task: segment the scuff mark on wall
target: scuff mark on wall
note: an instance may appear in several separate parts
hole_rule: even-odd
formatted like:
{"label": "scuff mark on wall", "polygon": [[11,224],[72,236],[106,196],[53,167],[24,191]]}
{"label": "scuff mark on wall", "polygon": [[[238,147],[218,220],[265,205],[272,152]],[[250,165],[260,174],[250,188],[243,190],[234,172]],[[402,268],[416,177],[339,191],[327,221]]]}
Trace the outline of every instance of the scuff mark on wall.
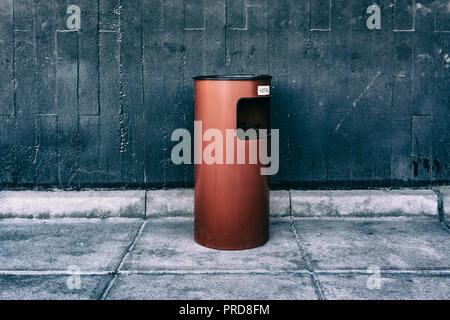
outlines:
{"label": "scuff mark on wall", "polygon": [[353,101],[352,105],[354,106],[352,107],[356,107],[356,106],[359,101],[372,86],[374,83],[376,79],[381,73],[379,70],[375,76],[374,76],[369,84],[361,93],[357,99]]}
{"label": "scuff mark on wall", "polygon": [[381,72],[382,71],[378,71],[376,75],[374,76],[370,82],[360,94],[352,103],[353,108],[348,112],[345,115],[338,124],[335,129],[335,131],[339,130],[345,120],[350,114],[357,105],[360,100],[367,92],[373,85],[376,79],[380,76]]}

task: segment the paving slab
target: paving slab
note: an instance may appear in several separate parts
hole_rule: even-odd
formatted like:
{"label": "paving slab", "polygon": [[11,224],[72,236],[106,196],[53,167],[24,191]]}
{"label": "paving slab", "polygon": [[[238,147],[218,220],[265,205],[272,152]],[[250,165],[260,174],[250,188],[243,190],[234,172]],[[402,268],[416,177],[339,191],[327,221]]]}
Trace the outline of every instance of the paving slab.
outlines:
{"label": "paving slab", "polygon": [[194,224],[192,219],[171,217],[173,218],[153,219],[148,220],[141,234],[136,241],[134,249],[127,257],[123,266],[123,270],[296,270],[305,269],[305,265],[300,254],[295,237],[288,220],[272,220],[270,227],[270,239],[268,243],[258,248],[240,251],[223,251],[206,248],[199,245],[194,241]]}
{"label": "paving slab", "polygon": [[337,300],[361,300],[365,299],[374,300],[401,300],[405,299],[420,300],[448,300],[450,296],[450,276],[432,276],[402,275],[391,275],[381,274],[379,285],[373,282],[369,277],[374,275],[352,274],[347,274],[329,275],[319,274],[318,278],[321,284],[324,295],[326,299]]}
{"label": "paving slab", "polygon": [[142,221],[137,219],[100,220],[88,219],[34,220],[15,219],[0,221],[0,270],[66,270],[71,266],[77,266],[82,272],[93,271],[113,271],[119,263],[127,247],[132,241]]}
{"label": "paving slab", "polygon": [[132,275],[120,275],[114,283],[107,299],[173,299],[177,300],[188,299],[200,299],[204,300],[221,299],[238,299],[263,300],[267,299],[286,300],[317,299],[309,274],[207,274],[195,275],[191,274],[179,275],[168,274],[164,275],[144,275],[134,274]]}
{"label": "paving slab", "polygon": [[436,194],[431,190],[343,190],[309,191],[291,190],[292,215],[301,217],[318,216],[368,216],[372,217],[389,216],[403,216],[407,215],[414,216],[438,216],[438,203]]}
{"label": "paving slab", "polygon": [[367,219],[350,218],[344,219],[323,218],[319,219],[305,219],[294,220],[299,237],[310,259],[314,269],[366,269],[371,266],[377,266],[382,269],[429,269],[450,268],[450,232],[437,219],[417,218],[412,219],[401,218]]}
{"label": "paving slab", "polygon": [[96,299],[100,298],[102,291],[113,276],[110,275],[98,275],[80,276],[79,289],[75,282],[70,279],[68,275],[63,276],[59,275],[0,275],[0,300],[79,300]]}

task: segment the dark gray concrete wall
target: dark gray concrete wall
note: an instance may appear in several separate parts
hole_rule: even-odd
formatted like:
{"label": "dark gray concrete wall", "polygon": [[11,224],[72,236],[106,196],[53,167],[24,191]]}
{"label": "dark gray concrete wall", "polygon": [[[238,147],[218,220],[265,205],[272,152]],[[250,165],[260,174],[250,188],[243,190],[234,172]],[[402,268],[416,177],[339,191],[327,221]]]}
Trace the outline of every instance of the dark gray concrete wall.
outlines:
{"label": "dark gray concrete wall", "polygon": [[[192,96],[192,75],[222,73],[267,73],[274,76],[272,122],[274,128],[279,128],[281,136],[280,173],[271,179],[275,186],[338,186],[417,185],[449,182],[450,178],[450,5],[450,1],[376,0],[381,9],[381,30],[368,30],[366,9],[373,1],[293,0],[0,0],[0,186],[6,187],[55,186],[65,188],[92,186],[175,186],[192,185],[192,166],[174,166],[170,160],[172,130],[181,127],[193,129]],[[81,32],[68,31],[66,9],[70,5],[81,6]]]}

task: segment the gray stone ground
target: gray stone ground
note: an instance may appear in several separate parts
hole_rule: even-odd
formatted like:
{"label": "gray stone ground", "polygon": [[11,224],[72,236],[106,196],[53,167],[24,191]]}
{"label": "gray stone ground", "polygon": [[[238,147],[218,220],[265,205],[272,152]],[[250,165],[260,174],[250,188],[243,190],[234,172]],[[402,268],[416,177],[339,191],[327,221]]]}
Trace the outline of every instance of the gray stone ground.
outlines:
{"label": "gray stone ground", "polygon": [[28,220],[12,219],[0,220],[0,299],[274,299],[450,299],[450,231],[435,217],[417,216],[412,217],[356,218],[272,218],[270,240],[264,247],[243,251],[218,251],[198,246],[193,239],[193,220],[187,217],[153,218],[146,220],[129,218]]}

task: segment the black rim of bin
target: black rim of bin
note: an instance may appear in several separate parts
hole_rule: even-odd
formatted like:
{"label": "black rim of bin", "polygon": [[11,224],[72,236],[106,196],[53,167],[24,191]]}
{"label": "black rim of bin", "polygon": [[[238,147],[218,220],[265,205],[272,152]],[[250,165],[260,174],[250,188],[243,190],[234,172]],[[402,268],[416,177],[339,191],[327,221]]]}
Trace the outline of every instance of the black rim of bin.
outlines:
{"label": "black rim of bin", "polygon": [[238,81],[247,80],[271,80],[273,76],[267,75],[266,75],[244,74],[235,74],[231,75],[212,75],[196,76],[192,78],[195,80],[240,80]]}

